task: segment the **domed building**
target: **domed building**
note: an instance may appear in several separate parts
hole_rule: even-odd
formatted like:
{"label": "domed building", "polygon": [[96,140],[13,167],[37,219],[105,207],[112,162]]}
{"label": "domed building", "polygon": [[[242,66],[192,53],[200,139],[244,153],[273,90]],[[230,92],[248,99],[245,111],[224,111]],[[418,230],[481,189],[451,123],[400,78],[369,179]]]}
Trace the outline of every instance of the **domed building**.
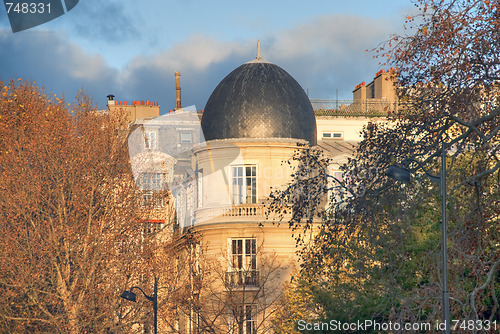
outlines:
{"label": "domed building", "polygon": [[[316,114],[306,93],[293,77],[280,67],[262,59],[258,50],[257,58],[240,66],[226,76],[213,91],[200,118],[198,113],[181,107],[180,98],[180,72],[176,72],[177,109],[160,116],[158,104],[135,100],[131,105],[113,100],[114,96],[109,96],[108,106],[109,110],[122,109],[128,113],[133,125],[128,138],[133,172],[147,204],[155,209],[144,220],[159,237],[171,238],[176,243],[174,272],[166,274],[162,286],[178,286],[158,297],[163,301],[172,300],[171,291],[177,291],[182,296],[172,308],[162,307],[169,316],[161,325],[165,332],[188,333],[232,333],[237,334],[272,333],[269,320],[283,291],[283,286],[297,267],[296,242],[284,216],[282,224],[277,224],[277,217],[266,215],[266,202],[271,192],[289,183],[294,166],[290,158],[307,145],[321,147],[333,162],[328,173],[338,179],[343,178],[339,166],[347,161],[360,139],[361,126],[374,120],[366,115],[373,107],[356,87],[353,104],[345,105],[335,101],[335,106],[316,107]],[[154,192],[158,189],[168,189],[165,200],[159,201]],[[377,79],[367,86],[376,92],[381,81]],[[175,198],[175,210],[170,210],[172,203],[170,195]],[[385,109],[387,100],[381,99]]]}
{"label": "domed building", "polygon": [[[261,59],[259,53],[256,59],[242,65],[226,76],[213,91],[206,105],[201,122],[206,142],[193,149],[193,167],[197,182],[197,202],[191,227],[187,221],[180,229],[194,232],[200,240],[200,249],[214,279],[209,291],[217,297],[204,294],[201,290],[198,299],[203,300],[200,312],[205,318],[216,319],[220,326],[227,326],[227,332],[244,334],[269,332],[268,319],[271,309],[282,293],[283,285],[290,277],[297,264],[295,241],[287,224],[278,225],[271,217],[266,217],[265,203],[272,190],[289,183],[293,165],[286,163],[296,151],[307,145],[316,145],[316,122],[313,109],[307,96],[296,80],[280,67]],[[190,328],[202,326],[199,322],[181,325]]]}
{"label": "domed building", "polygon": [[295,79],[278,66],[258,58],[240,66],[223,79],[212,93],[206,105],[201,125],[206,140],[245,138],[259,139],[263,138],[298,139],[305,140],[314,145],[316,144],[316,123],[313,108],[305,92]]}

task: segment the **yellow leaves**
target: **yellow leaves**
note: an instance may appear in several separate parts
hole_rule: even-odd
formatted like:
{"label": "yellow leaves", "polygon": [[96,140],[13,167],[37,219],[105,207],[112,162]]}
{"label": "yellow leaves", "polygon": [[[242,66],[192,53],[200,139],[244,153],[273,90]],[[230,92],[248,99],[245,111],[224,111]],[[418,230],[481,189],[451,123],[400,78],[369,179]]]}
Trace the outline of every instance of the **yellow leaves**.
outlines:
{"label": "yellow leaves", "polygon": [[429,27],[425,26],[422,28],[422,32],[424,36],[427,36],[428,32],[428,28]]}

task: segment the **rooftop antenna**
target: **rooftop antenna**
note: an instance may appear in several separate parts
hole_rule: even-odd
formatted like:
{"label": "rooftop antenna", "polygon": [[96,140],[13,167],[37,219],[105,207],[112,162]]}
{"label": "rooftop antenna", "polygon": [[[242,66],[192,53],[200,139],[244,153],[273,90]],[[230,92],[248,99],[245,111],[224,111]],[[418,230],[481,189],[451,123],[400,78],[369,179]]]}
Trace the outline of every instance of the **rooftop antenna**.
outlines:
{"label": "rooftop antenna", "polygon": [[256,59],[259,60],[261,60],[261,53],[260,44],[260,40],[258,40],[257,45],[257,55]]}

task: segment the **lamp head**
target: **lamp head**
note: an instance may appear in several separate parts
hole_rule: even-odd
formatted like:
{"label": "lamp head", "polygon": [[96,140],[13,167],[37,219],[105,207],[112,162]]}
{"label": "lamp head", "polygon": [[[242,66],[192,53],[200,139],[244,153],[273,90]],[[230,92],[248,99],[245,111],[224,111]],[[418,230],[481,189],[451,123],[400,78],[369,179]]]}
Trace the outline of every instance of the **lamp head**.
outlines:
{"label": "lamp head", "polygon": [[388,167],[388,168],[385,172],[385,174],[395,180],[399,181],[403,183],[410,183],[411,179],[411,173],[408,169],[403,167],[399,165],[392,165]]}
{"label": "lamp head", "polygon": [[136,294],[130,291],[124,291],[120,297],[130,301],[136,302]]}

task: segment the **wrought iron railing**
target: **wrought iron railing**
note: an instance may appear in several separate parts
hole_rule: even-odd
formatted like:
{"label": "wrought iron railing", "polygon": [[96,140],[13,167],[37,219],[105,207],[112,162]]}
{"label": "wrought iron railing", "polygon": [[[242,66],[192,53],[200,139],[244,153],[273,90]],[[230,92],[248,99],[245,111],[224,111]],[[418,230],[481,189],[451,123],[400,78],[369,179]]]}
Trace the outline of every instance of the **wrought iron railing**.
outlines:
{"label": "wrought iron railing", "polygon": [[232,271],[226,272],[226,286],[232,288],[255,287],[259,286],[259,270],[245,270],[247,271],[239,270]]}

